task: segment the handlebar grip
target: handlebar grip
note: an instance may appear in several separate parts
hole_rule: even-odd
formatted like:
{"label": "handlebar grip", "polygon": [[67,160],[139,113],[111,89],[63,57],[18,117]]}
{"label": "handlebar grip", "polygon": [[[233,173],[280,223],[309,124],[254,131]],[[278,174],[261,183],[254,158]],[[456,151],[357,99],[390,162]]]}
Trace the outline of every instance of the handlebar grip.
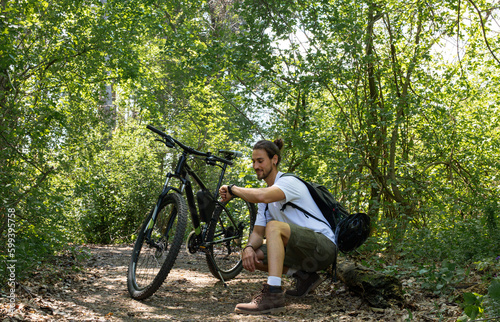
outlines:
{"label": "handlebar grip", "polygon": [[165,133],[158,129],[150,125],[145,126],[150,130],[158,134],[163,137],[166,137],[167,135]]}

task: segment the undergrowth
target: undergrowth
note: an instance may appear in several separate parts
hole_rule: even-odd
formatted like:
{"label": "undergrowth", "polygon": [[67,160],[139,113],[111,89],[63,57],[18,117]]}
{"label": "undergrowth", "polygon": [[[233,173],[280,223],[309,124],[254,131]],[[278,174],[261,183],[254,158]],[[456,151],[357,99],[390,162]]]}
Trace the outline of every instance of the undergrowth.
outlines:
{"label": "undergrowth", "polygon": [[469,321],[469,319],[500,319],[500,243],[491,242],[500,239],[500,230],[495,222],[488,220],[480,220],[467,219],[454,223],[443,223],[442,227],[432,229],[428,227],[406,231],[399,239],[372,236],[361,249],[376,255],[367,259],[364,264],[372,267],[384,273],[415,282],[411,283],[411,288],[417,287],[436,296],[445,297],[461,306],[465,313],[459,321]]}

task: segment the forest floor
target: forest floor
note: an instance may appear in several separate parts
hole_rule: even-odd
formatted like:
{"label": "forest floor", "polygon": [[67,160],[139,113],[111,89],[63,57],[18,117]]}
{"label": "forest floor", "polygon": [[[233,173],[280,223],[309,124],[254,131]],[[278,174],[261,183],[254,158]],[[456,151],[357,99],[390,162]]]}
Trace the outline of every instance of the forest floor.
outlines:
{"label": "forest floor", "polygon": [[[207,267],[204,254],[191,255],[182,249],[172,270],[164,283],[153,296],[143,301],[136,301],[130,298],[126,286],[126,275],[132,246],[102,246],[88,245],[84,250],[90,254],[75,267],[75,258],[67,255],[61,256],[51,264],[52,269],[42,269],[34,271],[31,279],[20,284],[16,290],[16,309],[9,313],[9,301],[5,293],[1,293],[0,312],[0,321],[138,321],[142,320],[155,321],[165,320],[176,321],[355,321],[454,321],[463,314],[461,308],[447,298],[436,296],[418,289],[407,289],[408,281],[402,281],[405,291],[407,305],[401,308],[377,309],[369,307],[363,299],[346,289],[341,282],[333,283],[328,278],[311,294],[301,299],[287,299],[287,312],[276,315],[250,316],[235,314],[233,309],[237,303],[250,301],[251,295],[259,292],[266,275],[259,273],[249,273],[244,271],[236,278],[228,282],[227,289],[211,275]],[[291,284],[290,280],[284,279],[285,287]]]}

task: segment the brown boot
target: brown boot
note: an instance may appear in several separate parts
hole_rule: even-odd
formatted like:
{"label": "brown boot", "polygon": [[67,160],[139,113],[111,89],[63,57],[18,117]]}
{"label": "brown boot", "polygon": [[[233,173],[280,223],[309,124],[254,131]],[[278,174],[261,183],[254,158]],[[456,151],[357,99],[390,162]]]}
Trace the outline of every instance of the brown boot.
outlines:
{"label": "brown boot", "polygon": [[286,291],[286,295],[294,297],[302,297],[313,291],[323,281],[319,275],[315,272],[309,273],[302,271],[298,271],[292,275],[295,279],[295,289],[291,289]]}
{"label": "brown boot", "polygon": [[259,294],[255,295],[250,303],[241,303],[236,305],[235,310],[236,313],[251,314],[257,315],[258,314],[265,314],[283,312],[285,311],[285,298],[284,293],[282,289],[278,292],[270,292],[270,286],[264,282],[262,291]]}

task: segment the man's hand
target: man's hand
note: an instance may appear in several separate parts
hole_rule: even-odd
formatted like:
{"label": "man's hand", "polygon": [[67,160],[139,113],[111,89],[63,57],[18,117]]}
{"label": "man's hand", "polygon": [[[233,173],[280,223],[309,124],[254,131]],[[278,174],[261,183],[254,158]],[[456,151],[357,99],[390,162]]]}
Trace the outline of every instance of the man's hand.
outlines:
{"label": "man's hand", "polygon": [[255,264],[258,263],[262,263],[262,261],[257,258],[257,255],[255,250],[251,247],[248,247],[243,250],[242,257],[242,263],[244,268],[250,272],[254,272],[256,268]]}
{"label": "man's hand", "polygon": [[227,202],[231,200],[233,196],[229,193],[228,186],[229,185],[224,185],[220,187],[219,192],[220,197],[222,202]]}

